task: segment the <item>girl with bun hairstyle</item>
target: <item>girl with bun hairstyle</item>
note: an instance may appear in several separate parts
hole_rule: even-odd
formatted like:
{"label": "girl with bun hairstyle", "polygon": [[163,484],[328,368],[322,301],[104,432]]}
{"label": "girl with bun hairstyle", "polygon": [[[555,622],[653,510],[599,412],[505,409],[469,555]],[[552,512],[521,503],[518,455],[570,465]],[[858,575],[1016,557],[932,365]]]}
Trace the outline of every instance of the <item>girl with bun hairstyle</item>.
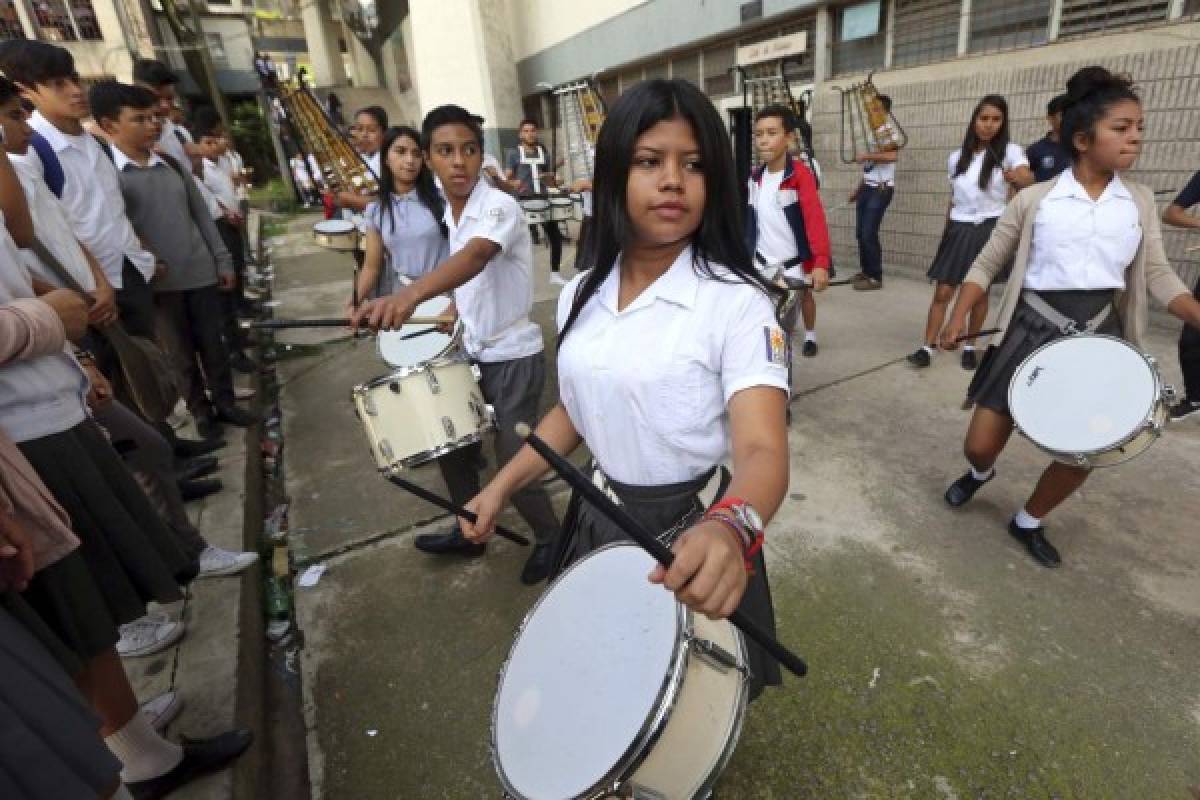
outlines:
{"label": "girl with bun hairstyle", "polygon": [[[1057,178],[1021,191],[1001,215],[993,234],[967,274],[951,318],[941,336],[941,347],[952,350],[966,327],[968,314],[1008,263],[1014,264],[998,313],[999,343],[990,347],[968,390],[968,399],[976,404],[963,447],[970,467],[944,494],[952,507],[964,505],[995,473],[994,465],[1015,428],[1006,398],[1013,373],[1029,353],[1064,334],[1046,315],[1070,317],[1080,329],[1120,336],[1143,351],[1150,295],[1185,323],[1200,328],[1200,305],[1172,269],[1165,254],[1152,189],[1120,177],[1134,164],[1142,145],[1144,110],[1129,78],[1088,66],[1069,79],[1062,123],[1062,141],[1071,153],[1072,165]],[[1030,497],[1009,523],[1009,531],[1043,567],[1058,567],[1060,555],[1045,537],[1042,520],[1085,482],[1089,469],[1055,462],[1044,470]]]}

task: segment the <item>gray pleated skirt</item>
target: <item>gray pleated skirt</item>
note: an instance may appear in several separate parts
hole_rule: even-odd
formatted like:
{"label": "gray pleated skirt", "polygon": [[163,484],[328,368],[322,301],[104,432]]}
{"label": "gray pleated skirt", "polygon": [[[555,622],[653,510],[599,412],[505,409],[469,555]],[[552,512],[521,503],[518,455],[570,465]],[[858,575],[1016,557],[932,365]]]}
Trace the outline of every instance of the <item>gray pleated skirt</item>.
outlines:
{"label": "gray pleated skirt", "polygon": [[[608,486],[617,495],[627,512],[652,531],[662,532],[658,538],[668,545],[706,511],[698,496],[711,479],[711,473],[696,480],[660,486],[631,486],[608,480]],[[577,493],[573,493],[566,512],[551,575],[551,580],[580,558],[607,544],[630,541],[622,530]],[[750,579],[739,609],[774,637],[776,630],[773,607],[764,559],[761,550],[755,557],[755,573]],[[767,686],[781,685],[782,677],[778,663],[755,642],[745,639],[750,672],[749,697],[754,700]]]}
{"label": "gray pleated skirt", "polygon": [[119,637],[116,627],[145,615],[147,602],[170,603],[182,598],[179,585],[194,578],[199,565],[185,556],[123,462],[94,423],[88,420],[67,431],[17,445],[71,519],[71,527],[81,541],[80,547],[60,561],[37,572],[23,596],[66,648],[83,663],[112,647]]}
{"label": "gray pleated skirt", "polygon": [[121,766],[99,737],[100,721],[90,710],[60,664],[44,648],[28,626],[39,627],[40,623],[31,612],[13,616],[7,609],[13,604],[22,608],[20,597],[10,595],[0,598],[0,774],[0,797],[27,800],[62,800],[66,798],[96,798],[116,787]]}
{"label": "gray pleated skirt", "polygon": [[952,220],[948,221],[931,266],[927,272],[927,276],[931,281],[956,286],[961,284],[974,261],[988,241],[996,223],[996,217],[977,224]]}
{"label": "gray pleated skirt", "polygon": [[[1021,299],[1000,343],[988,348],[967,390],[968,399],[978,405],[1009,416],[1008,393],[1012,377],[1022,362],[1033,352],[1042,346],[1063,336],[1056,326]],[[1040,291],[1039,296],[1060,313],[1074,320],[1081,328],[1106,306],[1114,304],[1115,293],[1112,289],[1091,290]],[[1115,309],[1095,333],[1122,336],[1121,324]]]}

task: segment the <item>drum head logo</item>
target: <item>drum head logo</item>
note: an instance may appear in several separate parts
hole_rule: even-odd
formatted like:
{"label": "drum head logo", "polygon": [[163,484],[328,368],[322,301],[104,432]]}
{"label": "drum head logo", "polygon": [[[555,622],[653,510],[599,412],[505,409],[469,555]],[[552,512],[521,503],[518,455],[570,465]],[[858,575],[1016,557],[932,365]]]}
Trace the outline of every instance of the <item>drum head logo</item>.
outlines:
{"label": "drum head logo", "polygon": [[1027,379],[1027,386],[1031,387],[1043,371],[1044,368],[1041,366],[1036,366],[1033,370]]}

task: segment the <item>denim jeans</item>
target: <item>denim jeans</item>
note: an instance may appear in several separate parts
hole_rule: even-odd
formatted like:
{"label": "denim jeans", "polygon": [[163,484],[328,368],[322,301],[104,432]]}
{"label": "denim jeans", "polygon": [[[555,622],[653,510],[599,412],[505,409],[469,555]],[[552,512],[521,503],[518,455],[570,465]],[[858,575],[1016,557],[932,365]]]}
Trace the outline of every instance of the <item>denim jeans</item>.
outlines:
{"label": "denim jeans", "polygon": [[856,205],[856,233],[861,271],[866,275],[876,280],[882,280],[882,248],[879,237],[879,232],[883,217],[893,197],[894,189],[890,187],[863,186],[858,195]]}

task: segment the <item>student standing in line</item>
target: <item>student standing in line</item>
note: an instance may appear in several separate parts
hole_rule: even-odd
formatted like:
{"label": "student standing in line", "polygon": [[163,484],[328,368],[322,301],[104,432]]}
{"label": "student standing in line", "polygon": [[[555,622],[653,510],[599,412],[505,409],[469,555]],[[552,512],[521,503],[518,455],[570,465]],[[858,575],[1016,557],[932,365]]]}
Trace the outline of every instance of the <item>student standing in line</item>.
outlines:
{"label": "student standing in line", "polygon": [[1071,153],[1061,140],[1062,111],[1066,100],[1066,95],[1057,95],[1047,104],[1047,121],[1050,129],[1045,136],[1026,149],[1026,156],[1037,182],[1049,180],[1057,176],[1071,166]]}
{"label": "student standing in line", "polygon": [[[1172,418],[1181,419],[1200,411],[1200,332],[1197,328],[1184,325],[1178,343],[1178,355],[1184,382],[1185,393],[1172,409]],[[1200,172],[1196,172],[1185,187],[1163,213],[1163,221],[1170,226],[1191,230],[1200,229],[1200,218],[1187,211],[1200,202]],[[1193,296],[1200,301],[1200,277],[1193,290]]]}

